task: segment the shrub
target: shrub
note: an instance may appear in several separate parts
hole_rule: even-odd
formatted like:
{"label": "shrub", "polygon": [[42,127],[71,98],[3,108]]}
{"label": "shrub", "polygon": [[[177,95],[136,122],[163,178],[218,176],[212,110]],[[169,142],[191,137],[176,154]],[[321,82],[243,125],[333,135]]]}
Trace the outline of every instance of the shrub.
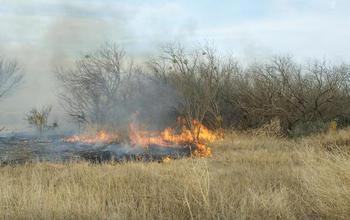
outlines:
{"label": "shrub", "polygon": [[36,128],[41,134],[49,130],[50,129],[54,129],[59,126],[57,122],[53,122],[52,125],[49,125],[48,120],[50,114],[52,109],[52,106],[45,106],[41,108],[43,109],[37,110],[39,109],[34,108],[27,114],[26,119],[28,123]]}

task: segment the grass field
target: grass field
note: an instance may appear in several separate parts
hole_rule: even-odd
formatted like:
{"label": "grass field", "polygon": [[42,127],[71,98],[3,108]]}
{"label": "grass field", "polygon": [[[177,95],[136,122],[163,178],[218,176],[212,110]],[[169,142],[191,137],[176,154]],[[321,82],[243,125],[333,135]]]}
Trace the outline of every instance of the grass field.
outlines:
{"label": "grass field", "polygon": [[137,163],[93,165],[86,163],[56,164],[45,163],[0,167],[0,218],[7,219],[350,219],[350,156],[346,153],[350,152],[350,129],[328,134],[324,134],[297,140],[293,140],[232,134],[227,134],[225,139],[212,144],[213,154],[212,158],[186,159],[164,163]]}

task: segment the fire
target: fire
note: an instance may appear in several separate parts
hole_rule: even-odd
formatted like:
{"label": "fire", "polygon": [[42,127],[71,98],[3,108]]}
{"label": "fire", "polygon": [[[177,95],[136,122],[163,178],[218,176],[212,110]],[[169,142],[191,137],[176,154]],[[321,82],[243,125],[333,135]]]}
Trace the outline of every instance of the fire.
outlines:
{"label": "fire", "polygon": [[[163,146],[165,147],[184,146],[190,144],[193,146],[192,153],[193,156],[210,156],[212,152],[210,148],[205,145],[222,137],[216,132],[210,130],[198,121],[193,120],[189,130],[185,125],[184,120],[178,118],[178,125],[176,128],[168,127],[160,131],[151,131],[142,129],[140,125],[134,121],[128,125],[128,132],[129,144],[133,146],[138,146],[147,147],[151,145]],[[64,140],[71,142],[82,142],[91,144],[94,143],[111,143],[118,140],[119,135],[117,133],[101,130],[95,136],[91,135],[74,135]],[[166,162],[171,158],[167,158]]]}
{"label": "fire", "polygon": [[100,143],[111,143],[118,139],[118,135],[116,133],[112,133],[105,130],[99,130],[96,135],[91,134],[87,134],[75,135],[69,137],[65,139],[65,141],[70,142],[80,142],[89,144]]}
{"label": "fire", "polygon": [[161,162],[164,163],[169,163],[171,160],[172,159],[168,156],[167,156],[163,158]]}
{"label": "fire", "polygon": [[150,145],[155,144],[163,146],[182,145],[182,144],[191,143],[195,145],[195,148],[192,152],[193,156],[210,156],[212,152],[210,148],[204,144],[220,139],[221,135],[217,133],[210,130],[199,122],[200,121],[194,120],[192,122],[192,128],[191,130],[186,127],[182,119],[179,119],[177,123],[181,125],[180,131],[176,131],[176,129],[169,127],[166,128],[157,134],[158,133],[138,129],[137,125],[133,123],[129,124],[129,131],[131,143],[135,145],[139,145],[145,147]]}

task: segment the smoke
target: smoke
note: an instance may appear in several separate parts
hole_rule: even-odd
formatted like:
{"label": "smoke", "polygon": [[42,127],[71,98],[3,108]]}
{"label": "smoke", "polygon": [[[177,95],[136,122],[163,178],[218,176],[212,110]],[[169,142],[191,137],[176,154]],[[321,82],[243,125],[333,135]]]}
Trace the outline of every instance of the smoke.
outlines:
{"label": "smoke", "polygon": [[[123,14],[115,9],[116,14],[109,18],[95,14],[95,10],[101,10],[108,7],[107,3],[99,4],[95,7],[87,7],[80,3],[67,1],[45,3],[37,1],[32,1],[31,3],[7,2],[8,6],[12,10],[2,16],[1,27],[10,30],[0,37],[3,42],[9,42],[6,44],[1,44],[0,49],[1,55],[12,58],[16,58],[20,64],[25,77],[23,82],[13,96],[1,101],[1,113],[0,124],[11,130],[17,129],[20,130],[30,128],[23,119],[25,114],[33,107],[40,107],[44,105],[53,105],[53,118],[62,118],[64,113],[57,100],[57,86],[55,77],[53,71],[57,65],[69,66],[72,65],[74,59],[81,54],[97,46],[103,42],[113,40],[118,42],[118,38],[124,34],[120,24]],[[36,11],[32,9],[36,7],[43,9]],[[8,27],[10,24],[12,28]]]}
{"label": "smoke", "polygon": [[[15,57],[21,65],[26,79],[12,97],[1,101],[1,110],[0,125],[4,125],[10,130],[16,129],[21,130],[30,128],[23,119],[25,114],[33,107],[39,108],[44,105],[53,105],[53,117],[57,119],[63,118],[64,111],[58,101],[57,96],[58,85],[53,72],[57,66],[71,67],[77,58],[98,47],[105,42],[116,42],[124,47],[136,62],[141,62],[159,46],[159,42],[183,36],[186,38],[191,35],[195,29],[195,22],[189,21],[177,5],[172,3],[142,4],[120,3],[112,3],[108,1],[93,1],[88,4],[84,1],[61,1],[55,0],[48,2],[33,0],[23,2],[19,0],[11,1],[2,0],[8,11],[0,11],[2,18],[0,22],[0,26],[7,31],[0,36],[0,40],[8,43],[0,45],[0,53],[8,57]],[[180,21],[173,26],[165,26],[161,17],[166,18],[169,22]],[[171,13],[177,13],[182,19],[170,16]],[[145,105],[153,101],[144,101]]]}
{"label": "smoke", "polygon": [[[105,42],[116,42],[124,47],[128,54],[132,56],[136,62],[143,62],[145,57],[157,52],[160,42],[174,41],[180,41],[187,45],[214,39],[220,51],[231,50],[237,55],[243,55],[242,60],[251,60],[277,53],[289,53],[311,57],[323,57],[329,54],[337,59],[350,56],[346,42],[349,35],[348,27],[349,21],[346,9],[349,4],[345,1],[319,1],[313,0],[308,3],[304,3],[289,1],[269,1],[265,4],[254,7],[241,1],[230,4],[226,2],[221,4],[205,2],[200,4],[184,1],[101,1],[93,0],[89,1],[79,0],[72,1],[66,0],[0,0],[1,4],[0,11],[0,42],[0,55],[17,59],[20,64],[25,75],[25,80],[13,96],[5,100],[1,100],[0,116],[0,124],[12,129],[25,129],[29,128],[23,120],[24,115],[32,108],[52,104],[54,117],[61,118],[64,113],[57,100],[57,84],[53,72],[56,66],[72,66],[76,58],[98,47]],[[215,12],[220,11],[219,16]]]}
{"label": "smoke", "polygon": [[[135,97],[135,99],[131,100],[124,106],[117,106],[113,111],[118,114],[114,117],[118,122],[118,118],[127,118],[128,123],[132,120],[137,123],[147,124],[147,129],[156,130],[162,129],[169,126],[173,125],[174,122],[176,122],[177,113],[175,109],[180,102],[180,99],[175,89],[161,81],[153,79],[146,75],[140,75],[142,81],[139,95]],[[117,113],[124,112],[121,114]]]}

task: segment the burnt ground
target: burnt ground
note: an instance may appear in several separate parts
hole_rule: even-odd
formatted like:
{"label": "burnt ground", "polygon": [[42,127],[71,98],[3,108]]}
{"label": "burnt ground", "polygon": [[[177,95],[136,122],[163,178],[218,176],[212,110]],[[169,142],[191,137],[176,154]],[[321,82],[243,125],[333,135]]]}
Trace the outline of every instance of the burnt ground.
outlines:
{"label": "burnt ground", "polygon": [[122,162],[127,161],[161,161],[164,157],[168,156],[173,159],[177,159],[183,157],[187,157],[191,155],[191,150],[194,146],[189,143],[185,143],[180,146],[176,145],[167,147],[156,145],[151,145],[145,148],[138,146],[131,146],[126,144],[116,143],[106,144],[102,143],[90,144],[76,142],[74,143],[64,141],[62,137],[57,136],[51,137],[30,137],[13,136],[9,137],[0,137],[0,165],[15,164],[22,164],[26,163],[47,161],[54,162],[66,162],[83,160],[98,163],[112,161]]}

